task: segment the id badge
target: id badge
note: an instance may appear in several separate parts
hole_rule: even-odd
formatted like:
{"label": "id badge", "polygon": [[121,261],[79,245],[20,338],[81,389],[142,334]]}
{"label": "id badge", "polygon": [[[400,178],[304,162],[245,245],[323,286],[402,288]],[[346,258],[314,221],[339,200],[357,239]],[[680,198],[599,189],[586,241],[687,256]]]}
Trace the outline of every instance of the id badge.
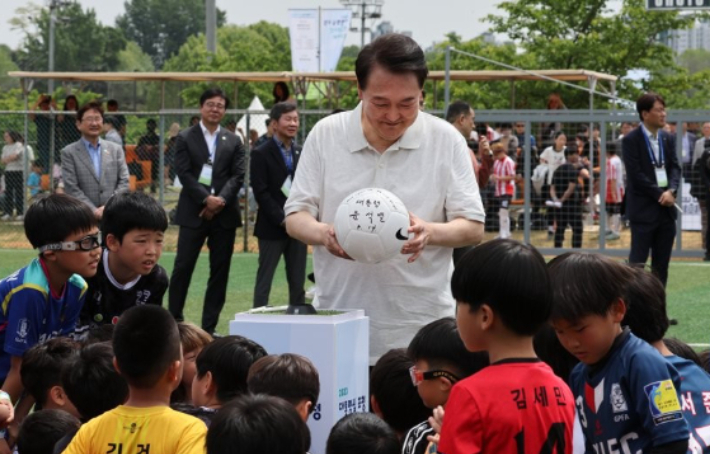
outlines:
{"label": "id badge", "polygon": [[284,181],[281,188],[282,193],[287,197],[289,197],[292,184],[292,180],[290,174]]}
{"label": "id badge", "polygon": [[204,164],[201,171],[199,178],[198,177],[198,182],[209,187],[213,186],[212,185],[212,165],[208,164]]}
{"label": "id badge", "polygon": [[662,188],[664,187],[668,187],[668,181],[667,174],[664,166],[659,168],[657,166],[655,169],[655,173],[658,186],[658,187]]}

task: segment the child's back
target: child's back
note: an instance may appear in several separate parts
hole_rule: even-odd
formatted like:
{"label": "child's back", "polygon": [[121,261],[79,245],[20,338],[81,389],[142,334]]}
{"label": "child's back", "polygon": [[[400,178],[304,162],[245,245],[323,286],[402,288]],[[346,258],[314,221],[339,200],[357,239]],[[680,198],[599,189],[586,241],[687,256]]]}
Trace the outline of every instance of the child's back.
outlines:
{"label": "child's back", "polygon": [[69,454],[100,454],[111,453],[115,454],[184,453],[203,454],[206,426],[202,421],[169,408],[170,395],[180,382],[182,371],[182,354],[177,326],[171,315],[160,306],[147,305],[132,308],[125,312],[116,326],[113,341],[116,367],[129,384],[129,397],[126,403],[93,419],[81,428],[65,452]]}

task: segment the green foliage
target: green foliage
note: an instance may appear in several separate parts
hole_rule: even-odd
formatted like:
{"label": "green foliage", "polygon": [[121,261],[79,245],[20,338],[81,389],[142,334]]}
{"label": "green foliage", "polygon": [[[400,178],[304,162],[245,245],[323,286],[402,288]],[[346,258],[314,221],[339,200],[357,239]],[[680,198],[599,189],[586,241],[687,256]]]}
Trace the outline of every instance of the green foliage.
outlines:
{"label": "green foliage", "polygon": [[[228,25],[219,29],[217,35],[218,40],[216,54],[212,55],[206,51],[204,34],[190,37],[175,56],[164,65],[164,71],[254,72],[265,71],[291,71],[291,61],[288,31],[285,27],[263,21],[249,26]],[[273,84],[243,83],[238,86],[238,99],[237,106],[241,108],[247,107],[256,94],[268,108],[271,102]],[[201,93],[210,83],[194,84],[180,92],[186,106],[196,106]],[[230,96],[234,91],[234,83],[221,83],[220,85]],[[232,96],[231,102],[234,106],[234,100]]]}
{"label": "green foliage", "polygon": [[[78,2],[74,1],[57,11],[57,23],[55,29],[55,71],[114,71],[119,63],[119,52],[125,48],[126,42],[122,32],[116,28],[102,25],[97,19],[94,9],[84,10]],[[47,71],[49,56],[49,42],[50,14],[48,8],[31,7],[17,9],[18,16],[11,20],[11,25],[24,31],[24,38],[20,48],[15,55],[15,61],[25,71]]]}
{"label": "green foliage", "polygon": [[7,72],[16,71],[19,69],[12,59],[11,50],[5,45],[0,45],[0,92],[4,92],[13,88],[17,88],[19,85],[18,80],[7,76]]}
{"label": "green foliage", "polygon": [[[205,32],[205,6],[203,0],[129,0],[124,3],[126,12],[117,18],[116,23],[117,27],[123,31],[128,39],[136,42],[144,52],[152,58],[155,68],[161,69],[167,60],[176,54],[182,45],[186,43],[189,37]],[[226,21],[226,12],[217,9],[217,27],[223,26]]]}
{"label": "green foliage", "polygon": [[[648,13],[644,6],[644,0],[624,0],[618,15],[611,10],[609,0],[513,0],[501,2],[498,6],[504,14],[487,16],[486,21],[492,24],[492,32],[505,33],[529,56],[533,65],[526,68],[549,69],[584,69],[608,73],[622,77],[633,69],[648,69],[654,76],[663,71],[677,71],[671,50],[658,40],[658,34],[663,31],[689,28],[695,20],[696,15],[679,15],[676,11]],[[553,91],[559,91],[568,107],[581,108],[587,103],[587,94],[556,86]],[[621,80],[617,87],[620,96],[634,100],[640,91],[639,87],[631,80]],[[674,88],[666,85],[650,84],[662,94],[671,94]]]}

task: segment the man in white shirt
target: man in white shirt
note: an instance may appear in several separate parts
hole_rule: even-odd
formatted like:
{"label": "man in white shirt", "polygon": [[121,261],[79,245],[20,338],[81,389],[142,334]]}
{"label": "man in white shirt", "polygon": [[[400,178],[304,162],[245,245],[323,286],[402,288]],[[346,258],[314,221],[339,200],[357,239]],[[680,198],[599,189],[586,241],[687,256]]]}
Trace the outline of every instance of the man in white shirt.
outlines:
{"label": "man in white shirt", "polygon": [[[355,63],[360,103],[355,110],[327,117],[316,125],[305,142],[297,173],[285,207],[288,234],[314,247],[314,267],[318,288],[316,301],[321,307],[334,309],[363,308],[370,319],[370,357],[372,363],[390,348],[406,346],[419,328],[430,321],[454,314],[454,301],[450,293],[449,284],[452,268],[452,248],[480,243],[483,233],[484,212],[465,140],[458,131],[445,121],[419,111],[419,99],[428,71],[422,50],[411,38],[397,34],[388,34],[377,39],[362,49]],[[402,200],[410,212],[410,238],[402,248],[402,255],[378,264],[365,264],[352,261],[338,243],[333,227],[335,213],[342,200],[353,191],[368,187],[383,188],[392,192]]]}

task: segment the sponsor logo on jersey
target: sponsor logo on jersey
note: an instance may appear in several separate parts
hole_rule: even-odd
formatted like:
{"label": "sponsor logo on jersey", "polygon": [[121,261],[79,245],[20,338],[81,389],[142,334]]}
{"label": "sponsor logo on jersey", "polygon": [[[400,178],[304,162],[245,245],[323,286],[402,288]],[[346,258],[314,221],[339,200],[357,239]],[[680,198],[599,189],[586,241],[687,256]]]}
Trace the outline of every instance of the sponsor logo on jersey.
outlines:
{"label": "sponsor logo on jersey", "polygon": [[651,383],[644,386],[644,390],[647,396],[652,417],[656,425],[677,420],[683,418],[681,411],[681,407],[673,381],[669,379]]}
{"label": "sponsor logo on jersey", "polygon": [[613,383],[611,387],[610,398],[611,403],[612,407],[614,413],[618,413],[627,412],[628,408],[623,392],[619,383]]}
{"label": "sponsor logo on jersey", "polygon": [[29,324],[27,318],[23,318],[19,320],[17,332],[18,337],[22,339],[26,338],[29,333]]}

